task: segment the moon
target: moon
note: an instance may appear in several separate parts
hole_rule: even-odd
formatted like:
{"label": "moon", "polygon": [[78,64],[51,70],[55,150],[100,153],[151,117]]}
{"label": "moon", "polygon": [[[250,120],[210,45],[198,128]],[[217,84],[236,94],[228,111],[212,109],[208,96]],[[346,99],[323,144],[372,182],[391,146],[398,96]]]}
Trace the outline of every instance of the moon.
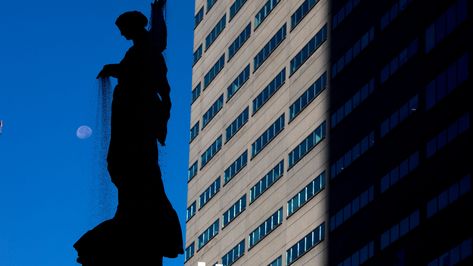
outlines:
{"label": "moon", "polygon": [[76,132],[76,136],[80,139],[85,139],[89,138],[92,134],[93,131],[92,130],[89,126],[85,125],[83,125],[79,127]]}

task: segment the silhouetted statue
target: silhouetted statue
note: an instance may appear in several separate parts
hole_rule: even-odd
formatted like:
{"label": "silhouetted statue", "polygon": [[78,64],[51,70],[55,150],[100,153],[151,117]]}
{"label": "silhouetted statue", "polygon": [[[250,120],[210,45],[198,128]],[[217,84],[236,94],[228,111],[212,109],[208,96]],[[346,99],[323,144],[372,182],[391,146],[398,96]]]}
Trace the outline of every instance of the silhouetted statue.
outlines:
{"label": "silhouetted statue", "polygon": [[169,94],[170,90],[166,75],[167,69],[162,52],[166,49],[167,35],[163,12],[166,0],[155,1],[152,5],[152,14],[151,29],[147,31],[148,18],[138,11],[127,12],[119,16],[116,23],[122,35],[128,40],[133,40],[133,45],[119,64],[104,65],[97,78],[116,77],[118,82],[113,93],[110,142],[107,159],[109,174],[118,191],[118,207],[113,219],[105,221],[82,236],[74,245],[78,253],[78,262],[84,265],[162,265],[162,256],[173,258],[183,253],[182,234],[178,218],[165,193],[158,161],[158,153],[157,140],[164,146],[167,132],[167,122],[170,116],[171,103]]}

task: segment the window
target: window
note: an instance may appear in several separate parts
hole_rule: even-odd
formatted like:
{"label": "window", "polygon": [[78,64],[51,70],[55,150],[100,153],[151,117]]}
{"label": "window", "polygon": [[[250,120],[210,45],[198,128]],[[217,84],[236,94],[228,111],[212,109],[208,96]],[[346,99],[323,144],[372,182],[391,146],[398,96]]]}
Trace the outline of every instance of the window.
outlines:
{"label": "window", "polygon": [[258,243],[265,237],[274,230],[280,225],[282,224],[283,218],[283,208],[281,207],[280,209],[273,214],[259,226],[252,232],[250,233],[249,238],[249,248],[253,247]]}
{"label": "window", "polygon": [[230,61],[234,56],[246,42],[251,36],[251,21],[240,34],[232,43],[229,47],[228,50],[228,61]]}
{"label": "window", "polygon": [[234,204],[228,210],[224,212],[223,217],[222,224],[222,228],[224,228],[229,224],[237,217],[246,209],[246,194],[243,196]]}
{"label": "window", "polygon": [[284,24],[268,42],[258,53],[254,58],[254,72],[259,68],[279,45],[283,42],[286,37],[287,32],[286,28],[286,24]]}
{"label": "window", "polygon": [[205,49],[208,50],[208,49],[214,42],[225,28],[226,26],[226,15],[224,15],[217,23],[216,25],[206,37],[205,44]]}
{"label": "window", "polygon": [[380,26],[381,30],[383,30],[394,21],[396,17],[406,9],[409,4],[411,4],[412,0],[399,0],[394,3],[386,12],[383,16],[381,20]]}
{"label": "window", "polygon": [[253,109],[252,114],[254,115],[279,89],[285,83],[286,77],[286,70],[285,68],[280,72],[276,75],[276,76],[261,92],[253,101]]}
{"label": "window", "polygon": [[186,213],[186,222],[187,222],[193,217],[194,217],[195,214],[197,210],[196,203],[196,201],[195,201],[187,208]]}
{"label": "window", "polygon": [[205,12],[209,12],[214,5],[217,1],[218,0],[207,0],[207,11]]}
{"label": "window", "polygon": [[446,208],[455,202],[462,196],[471,190],[471,179],[470,175],[466,175],[458,182],[456,182],[447,188],[437,195],[427,203],[427,218],[431,218],[440,211]]}
{"label": "window", "polygon": [[332,26],[332,30],[334,30],[337,26],[341,24],[341,23],[355,8],[360,2],[360,0],[348,0],[341,8],[339,11],[337,11],[333,17]]}
{"label": "window", "polygon": [[268,17],[272,10],[277,6],[280,1],[281,0],[268,0],[264,5],[258,12],[255,17],[255,21],[254,24],[255,29]]}
{"label": "window", "polygon": [[222,136],[220,135],[215,141],[215,142],[211,144],[211,145],[201,156],[201,169],[206,166],[209,161],[217,154],[217,152],[221,150],[222,146]]}
{"label": "window", "polygon": [[202,129],[204,129],[211,121],[223,107],[224,101],[223,97],[225,96],[222,93],[221,95],[204,114],[202,118]]}
{"label": "window", "polygon": [[420,152],[416,151],[409,156],[398,165],[393,168],[386,173],[381,179],[380,186],[380,192],[383,193],[387,190],[392,186],[399,182],[399,180],[404,178],[418,167],[419,163],[419,153]]}
{"label": "window", "polygon": [[277,181],[281,178],[280,177],[284,174],[284,160],[282,160],[272,169],[261,179],[250,189],[250,204],[252,203],[258,198]]}
{"label": "window", "polygon": [[226,254],[222,257],[222,264],[225,266],[229,266],[236,262],[236,261],[244,255],[245,249],[245,240],[243,239],[242,241],[233,248]]}
{"label": "window", "polygon": [[268,266],[282,266],[282,256],[279,256],[278,258],[271,262]]}
{"label": "window", "polygon": [[228,142],[244,125],[248,122],[249,116],[249,107],[246,107],[244,111],[241,113],[239,115],[226,129],[226,142]]}
{"label": "window", "polygon": [[199,81],[199,83],[192,91],[192,100],[191,104],[193,104],[197,99],[200,96],[201,92],[201,84]]}
{"label": "window", "polygon": [[202,44],[200,44],[196,51],[193,54],[193,65],[194,65],[201,59],[202,55]]}
{"label": "window", "polygon": [[374,186],[371,187],[364,191],[352,200],[346,205],[339,209],[330,219],[330,231],[332,231],[339,227],[342,224],[349,219],[359,211],[365,207],[374,200]]}
{"label": "window", "polygon": [[185,262],[186,262],[191,258],[194,256],[195,250],[195,242],[192,242],[185,250]]}
{"label": "window", "polygon": [[374,256],[374,241],[370,241],[369,243],[358,250],[342,262],[337,265],[340,266],[351,266],[360,265],[364,263],[369,259]]}
{"label": "window", "polygon": [[375,86],[375,82],[373,77],[369,82],[364,85],[349,99],[337,109],[333,113],[331,117],[331,127],[333,128],[336,126],[362,103],[374,92]]}
{"label": "window", "polygon": [[418,110],[418,95],[414,95],[411,99],[401,106],[401,108],[392,113],[392,114],[381,123],[380,129],[381,135],[380,133],[381,138],[382,138],[395,128],[409,116]]}
{"label": "window", "polygon": [[336,77],[347,65],[352,62],[354,58],[355,58],[373,41],[375,36],[374,27],[372,27],[346,51],[344,55],[340,57],[332,67],[332,78]]}
{"label": "window", "polygon": [[231,21],[234,17],[236,15],[246,2],[248,0],[235,0],[233,4],[230,7],[230,16],[229,20]]}
{"label": "window", "polygon": [[414,229],[419,225],[420,221],[420,213],[418,209],[417,209],[398,223],[394,225],[383,233],[381,234],[380,241],[380,246],[381,250],[385,249],[388,246],[402,237],[406,234]]}
{"label": "window", "polygon": [[325,72],[302,94],[289,108],[289,123],[308,106],[326,87],[327,83],[327,73]]}
{"label": "window", "polygon": [[196,28],[200,23],[203,19],[204,13],[204,7],[202,7],[197,13],[194,18],[194,28]]}
{"label": "window", "polygon": [[192,128],[191,127],[190,134],[190,142],[191,142],[198,136],[199,132],[199,127],[200,123],[198,120]]}
{"label": "window", "polygon": [[469,113],[466,113],[452,123],[450,125],[435,136],[427,143],[427,147],[426,154],[427,158],[430,158],[440,150],[445,147],[445,145],[449,143],[455,139],[461,134],[465,132],[470,126],[470,121]]}
{"label": "window", "polygon": [[294,263],[298,259],[308,252],[311,249],[324,240],[325,232],[325,224],[323,223],[299,241],[286,251],[286,265],[290,265]]}
{"label": "window", "polygon": [[324,121],[307,137],[297,146],[288,154],[288,161],[289,167],[288,165],[289,170],[306,155],[318,144],[325,138],[326,134],[326,122]]}
{"label": "window", "polygon": [[463,241],[459,244],[452,248],[448,251],[447,252],[443,252],[441,256],[437,258],[436,258],[429,263],[428,266],[449,265],[456,265],[462,262],[472,256],[472,238],[470,238]]}
{"label": "window", "polygon": [[228,102],[248,80],[250,75],[250,65],[248,64],[247,66],[238,76],[227,89],[227,102]]}
{"label": "window", "polygon": [[214,223],[203,232],[198,238],[198,250],[199,250],[204,246],[218,234],[219,230],[219,219],[217,219]]}
{"label": "window", "polygon": [[199,200],[199,209],[201,209],[207,203],[219,192],[221,180],[220,182],[220,176],[200,195]]}
{"label": "window", "polygon": [[197,175],[198,169],[198,160],[196,160],[189,169],[188,172],[188,182],[189,182]]}
{"label": "window", "polygon": [[325,188],[325,172],[323,172],[313,180],[297,194],[287,202],[287,218],[293,214]]}
{"label": "window", "polygon": [[225,54],[223,54],[218,60],[204,77],[204,91],[220,72],[224,67],[225,63]]}
{"label": "window", "polygon": [[325,24],[317,34],[311,39],[309,41],[294,57],[295,58],[291,59],[290,66],[290,75],[293,75],[307,60],[327,39],[327,24]]}
{"label": "window", "polygon": [[342,171],[350,165],[362,155],[368,151],[375,143],[375,138],[374,131],[372,131],[359,142],[356,144],[333,164],[331,166],[331,177],[332,179],[339,175]]}
{"label": "window", "polygon": [[245,152],[242,154],[225,170],[224,175],[224,183],[226,184],[235,176],[247,165],[248,157],[248,153],[245,149]]}
{"label": "window", "polygon": [[252,158],[256,157],[279,133],[284,129],[285,121],[285,114],[283,114],[259,137],[258,137],[252,145]]}
{"label": "window", "polygon": [[380,75],[381,83],[382,83],[386,82],[388,78],[394,75],[402,66],[406,64],[408,60],[412,58],[417,54],[418,50],[418,40],[417,38],[413,41],[404,49],[388,63],[382,68]]}
{"label": "window", "polygon": [[305,0],[293,14],[291,17],[291,32],[302,20],[311,10],[319,1],[317,0]]}

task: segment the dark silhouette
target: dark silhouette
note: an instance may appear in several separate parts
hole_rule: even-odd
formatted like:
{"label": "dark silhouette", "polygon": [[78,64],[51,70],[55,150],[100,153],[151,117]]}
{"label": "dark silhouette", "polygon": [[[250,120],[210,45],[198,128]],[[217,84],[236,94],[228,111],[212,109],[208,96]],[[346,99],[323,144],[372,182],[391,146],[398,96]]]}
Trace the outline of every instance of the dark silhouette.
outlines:
{"label": "dark silhouette", "polygon": [[162,265],[162,256],[173,258],[183,253],[182,234],[178,218],[165,193],[158,162],[158,153],[157,140],[164,146],[167,132],[167,122],[170,116],[171,103],[169,94],[170,90],[166,75],[167,69],[162,53],[166,47],[166,27],[163,15],[164,0],[155,0],[152,6],[152,18],[150,31],[146,29],[148,18],[138,11],[127,12],[119,16],[116,23],[122,35],[128,40],[133,40],[133,45],[119,64],[104,65],[97,78],[116,77],[118,82],[113,94],[110,143],[107,158],[109,174],[118,191],[118,207],[113,219],[105,221],[82,236],[74,245],[78,253],[78,262],[84,265]]}

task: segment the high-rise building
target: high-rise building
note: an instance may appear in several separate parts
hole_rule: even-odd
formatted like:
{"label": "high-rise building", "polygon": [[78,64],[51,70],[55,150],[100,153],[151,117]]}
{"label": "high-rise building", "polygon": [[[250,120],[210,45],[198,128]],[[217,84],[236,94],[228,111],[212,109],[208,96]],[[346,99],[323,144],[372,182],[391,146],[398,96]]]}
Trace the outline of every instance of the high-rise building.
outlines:
{"label": "high-rise building", "polygon": [[188,182],[188,203],[186,223],[185,265],[207,264],[242,265],[448,265],[471,263],[473,222],[466,214],[472,211],[470,154],[472,149],[470,122],[471,89],[472,4],[465,0],[442,1],[414,0],[369,1],[365,0],[234,0],[230,1],[196,0],[190,154]]}

